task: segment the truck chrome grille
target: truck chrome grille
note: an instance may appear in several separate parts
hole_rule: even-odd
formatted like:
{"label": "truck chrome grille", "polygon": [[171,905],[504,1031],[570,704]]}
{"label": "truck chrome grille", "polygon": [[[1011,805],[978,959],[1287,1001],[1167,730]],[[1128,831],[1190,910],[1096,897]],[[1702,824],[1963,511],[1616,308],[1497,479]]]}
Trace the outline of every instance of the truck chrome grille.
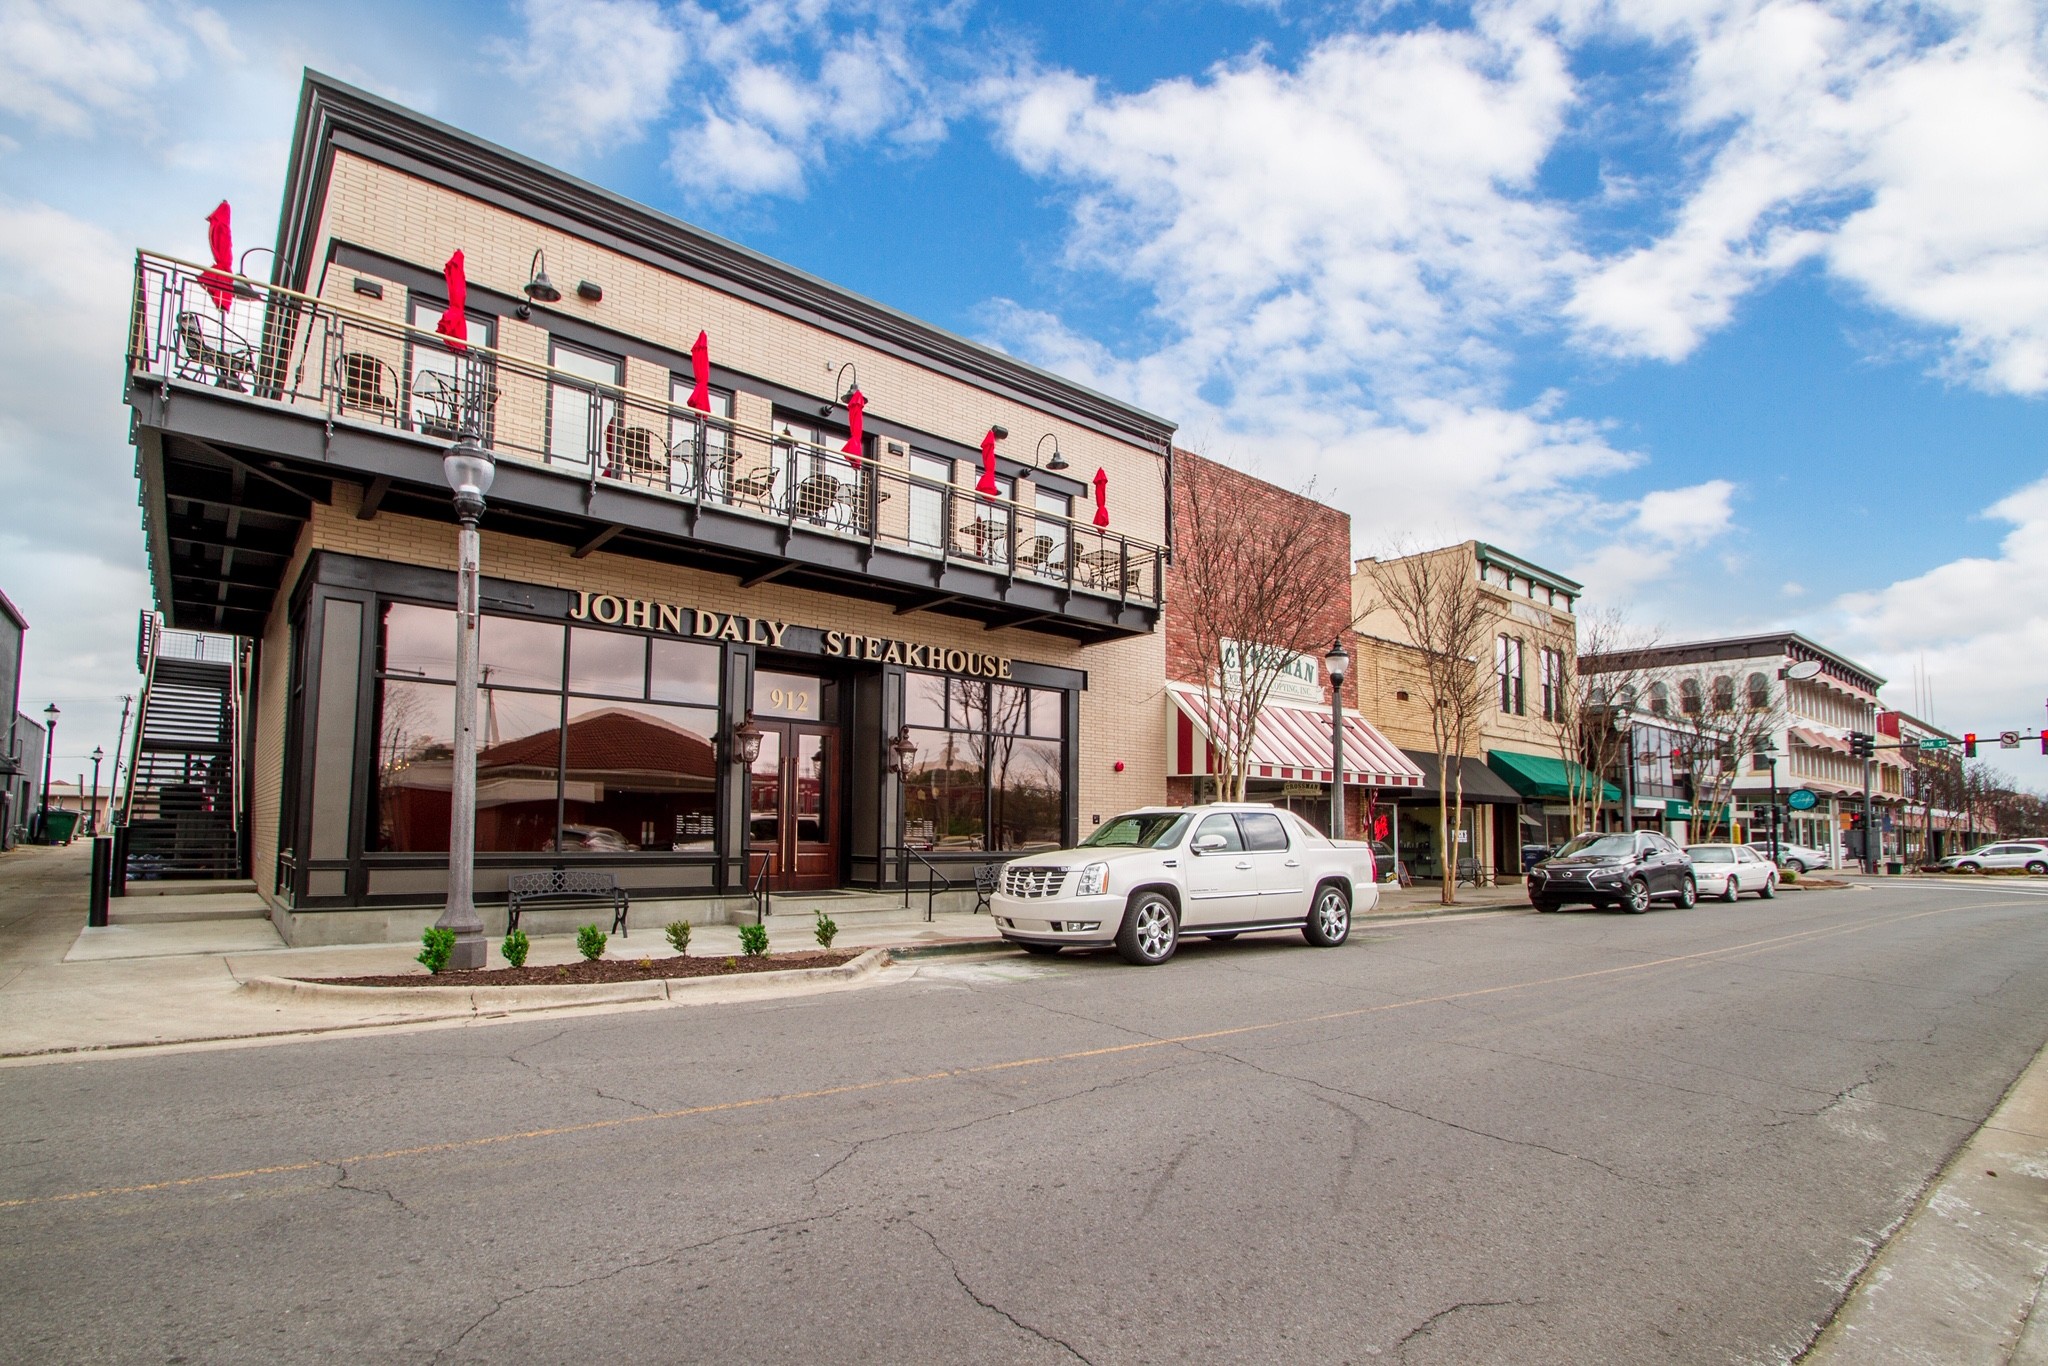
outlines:
{"label": "truck chrome grille", "polygon": [[1011,866],[1004,871],[1004,890],[1007,895],[1023,898],[1045,898],[1060,895],[1068,870],[1061,867],[1029,866]]}

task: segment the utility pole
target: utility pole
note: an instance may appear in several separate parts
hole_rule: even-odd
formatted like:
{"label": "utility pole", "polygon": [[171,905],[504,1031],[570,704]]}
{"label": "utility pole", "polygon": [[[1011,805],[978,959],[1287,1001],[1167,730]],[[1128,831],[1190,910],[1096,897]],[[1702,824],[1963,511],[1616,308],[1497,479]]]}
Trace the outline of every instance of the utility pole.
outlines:
{"label": "utility pole", "polygon": [[117,819],[114,796],[120,789],[120,778],[126,731],[133,699],[133,694],[123,695],[123,709],[117,734],[117,743],[113,754],[114,764],[109,780],[109,825],[115,824]]}

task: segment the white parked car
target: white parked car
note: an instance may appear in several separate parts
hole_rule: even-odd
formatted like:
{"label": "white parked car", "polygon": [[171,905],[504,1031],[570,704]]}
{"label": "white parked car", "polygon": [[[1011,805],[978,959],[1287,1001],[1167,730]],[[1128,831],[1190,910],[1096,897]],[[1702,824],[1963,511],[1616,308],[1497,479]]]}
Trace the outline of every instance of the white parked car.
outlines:
{"label": "white parked car", "polygon": [[1734,901],[1744,892],[1754,893],[1763,899],[1771,899],[1777,894],[1778,872],[1765,853],[1760,853],[1750,846],[1721,843],[1687,845],[1699,897]]}
{"label": "white parked car", "polygon": [[1986,845],[1943,859],[1940,866],[1954,871],[1969,872],[2004,869],[2021,869],[2034,874],[2048,874],[2048,848],[2038,843],[2022,841],[2006,841]]}
{"label": "white parked car", "polygon": [[[1836,860],[1831,859],[1826,851],[1780,839],[1777,843],[1778,864],[1803,875],[1810,871],[1836,866]],[[1767,839],[1751,839],[1748,846],[1768,862],[1771,855],[1771,842]]]}
{"label": "white parked car", "polygon": [[1203,806],[1146,808],[1120,815],[1096,828],[1079,848],[1023,856],[1004,864],[990,906],[1001,936],[1033,954],[1053,954],[1066,947],[1115,948],[1128,963],[1152,966],[1171,957],[1183,935],[1225,941],[1247,932],[1282,929],[1299,930],[1311,945],[1334,947],[1347,939],[1354,910],[1370,910],[1378,901],[1372,850],[1364,842],[1331,841],[1290,812],[1265,804],[1212,804]]}

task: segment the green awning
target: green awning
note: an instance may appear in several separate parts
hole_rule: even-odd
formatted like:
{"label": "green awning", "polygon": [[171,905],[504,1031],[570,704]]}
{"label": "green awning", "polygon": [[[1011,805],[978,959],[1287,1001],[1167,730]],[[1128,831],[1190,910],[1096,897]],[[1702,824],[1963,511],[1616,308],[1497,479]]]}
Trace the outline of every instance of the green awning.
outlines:
{"label": "green awning", "polygon": [[1675,799],[1667,799],[1665,803],[1665,818],[1672,821],[1685,820],[1690,820],[1692,814],[1690,806],[1687,802]]}
{"label": "green awning", "polygon": [[[1487,755],[1487,764],[1526,798],[1568,800],[1573,794],[1575,780],[1580,791],[1584,791],[1590,786],[1588,773],[1581,765],[1552,756],[1539,756],[1504,750],[1492,750]],[[1619,802],[1622,793],[1614,785],[1603,781],[1601,785],[1601,800]]]}

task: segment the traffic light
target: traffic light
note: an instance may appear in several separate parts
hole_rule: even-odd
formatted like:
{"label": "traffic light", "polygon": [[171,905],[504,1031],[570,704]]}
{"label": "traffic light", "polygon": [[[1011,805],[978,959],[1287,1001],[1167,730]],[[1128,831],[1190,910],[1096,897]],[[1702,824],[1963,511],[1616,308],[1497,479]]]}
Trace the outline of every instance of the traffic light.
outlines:
{"label": "traffic light", "polygon": [[1851,731],[1849,735],[1852,758],[1867,759],[1873,758],[1875,749],[1874,736],[1860,731]]}
{"label": "traffic light", "polygon": [[1966,757],[1971,758],[1977,757],[1977,736],[1975,732],[1964,734],[1964,752]]}

